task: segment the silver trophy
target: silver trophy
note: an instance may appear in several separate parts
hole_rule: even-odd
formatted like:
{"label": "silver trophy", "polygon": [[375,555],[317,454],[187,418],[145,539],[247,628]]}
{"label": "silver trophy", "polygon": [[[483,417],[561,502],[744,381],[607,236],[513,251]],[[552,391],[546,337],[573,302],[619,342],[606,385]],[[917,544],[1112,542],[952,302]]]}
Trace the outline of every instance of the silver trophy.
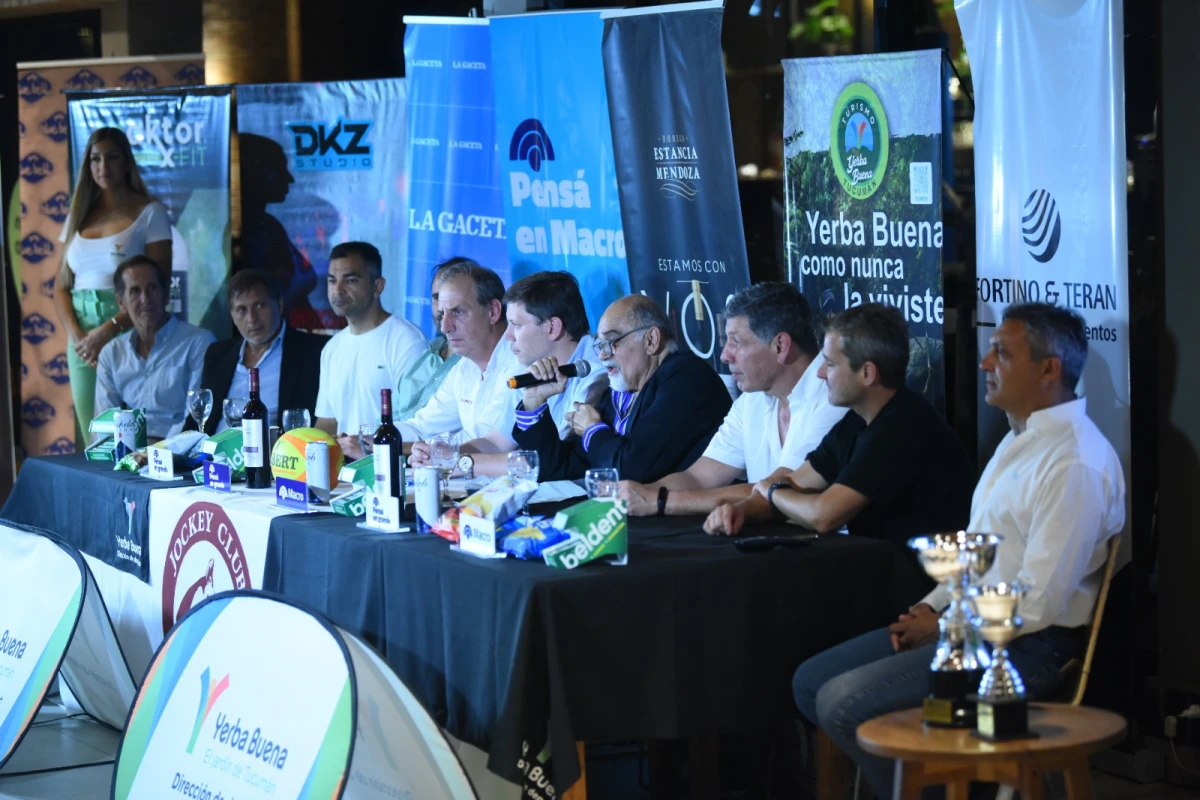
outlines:
{"label": "silver trophy", "polygon": [[1000,537],[992,534],[969,533],[960,531],[917,537],[909,541],[908,546],[915,551],[922,566],[930,577],[944,585],[951,599],[939,622],[940,635],[930,669],[930,694],[924,700],[924,722],[935,726],[976,728],[975,704],[967,699],[979,683],[983,669],[990,664],[990,657],[971,621],[975,615],[967,592],[973,580],[980,578],[992,567]]}
{"label": "silver trophy", "polygon": [[1028,589],[1022,582],[987,585],[973,588],[969,592],[976,613],[974,624],[980,636],[993,645],[992,661],[983,674],[975,698],[977,705],[977,736],[991,740],[1004,740],[1029,736],[1026,696],[1022,678],[1008,658],[1007,647],[1018,634],[1023,622],[1018,613],[1018,605]]}

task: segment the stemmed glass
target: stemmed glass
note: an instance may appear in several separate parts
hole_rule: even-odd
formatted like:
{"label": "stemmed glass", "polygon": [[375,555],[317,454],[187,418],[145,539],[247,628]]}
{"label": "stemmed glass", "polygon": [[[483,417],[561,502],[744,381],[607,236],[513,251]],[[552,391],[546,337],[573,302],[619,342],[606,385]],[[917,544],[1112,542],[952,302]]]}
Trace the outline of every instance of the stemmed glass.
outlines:
{"label": "stemmed glass", "polygon": [[286,409],[282,415],[282,423],[283,431],[287,432],[295,429],[311,427],[311,416],[308,409]]}
{"label": "stemmed glass", "polygon": [[228,428],[240,429],[242,424],[242,419],[245,407],[249,398],[241,397],[230,397],[223,400],[223,414],[224,420]]}
{"label": "stemmed glass", "polygon": [[[539,473],[539,460],[537,451],[525,450],[509,452],[507,459],[507,468],[510,478],[515,482],[522,480],[530,480],[537,484]],[[522,514],[528,515],[528,500],[523,505]]]}
{"label": "stemmed glass", "polygon": [[431,437],[427,442],[430,448],[430,464],[439,470],[439,475],[443,485],[443,497],[448,498],[449,476],[456,467],[459,456],[459,442],[456,434],[442,434]]}
{"label": "stemmed glass", "polygon": [[618,494],[618,485],[619,481],[618,472],[615,468],[595,468],[585,471],[585,485],[589,498],[616,498]]}
{"label": "stemmed glass", "polygon": [[189,390],[187,397],[187,408],[190,415],[197,424],[198,431],[204,432],[207,420],[211,413],[213,404],[213,397],[210,389],[199,389],[197,390]]}

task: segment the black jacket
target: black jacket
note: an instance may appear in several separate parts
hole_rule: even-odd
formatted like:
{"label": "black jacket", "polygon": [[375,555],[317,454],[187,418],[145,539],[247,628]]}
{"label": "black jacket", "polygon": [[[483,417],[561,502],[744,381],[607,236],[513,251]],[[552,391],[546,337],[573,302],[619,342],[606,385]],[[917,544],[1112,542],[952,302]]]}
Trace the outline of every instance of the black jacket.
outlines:
{"label": "black jacket", "polygon": [[[512,436],[522,449],[536,450],[539,454],[541,480],[579,479],[588,468],[615,467],[621,479],[650,482],[687,468],[701,456],[733,404],[729,393],[721,379],[709,365],[690,353],[676,353],[665,359],[636,397],[624,437],[612,428],[597,430],[585,451],[581,437],[573,435],[562,441],[550,413],[544,413],[537,423],[524,432],[514,425]],[[612,426],[615,416],[611,393],[607,392],[597,407],[602,420]]]}
{"label": "black jacket", "polygon": [[[307,408],[315,421],[315,405],[319,384],[321,351],[328,341],[328,337],[300,331],[289,326],[285,330],[282,343],[278,405],[274,412],[281,414],[284,409]],[[200,388],[211,390],[213,395],[213,411],[206,424],[206,433],[210,436],[214,434],[222,413],[223,404],[235,373],[243,340],[239,336],[215,342],[206,350]],[[196,425],[189,415],[184,428],[194,430]],[[279,424],[279,420],[273,419],[269,424]]]}

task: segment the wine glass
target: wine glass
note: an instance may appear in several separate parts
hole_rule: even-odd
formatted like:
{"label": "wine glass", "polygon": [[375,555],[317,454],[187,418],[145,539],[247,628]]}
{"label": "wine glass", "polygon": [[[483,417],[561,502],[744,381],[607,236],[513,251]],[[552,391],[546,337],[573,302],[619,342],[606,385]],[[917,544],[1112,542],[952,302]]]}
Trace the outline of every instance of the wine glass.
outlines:
{"label": "wine glass", "polygon": [[589,498],[616,498],[618,494],[618,484],[619,480],[618,471],[614,468],[595,468],[585,471],[585,485]]}
{"label": "wine glass", "polygon": [[373,455],[373,441],[375,433],[378,427],[378,423],[364,423],[359,426],[358,437],[360,446],[365,456]]}
{"label": "wine glass", "polygon": [[448,487],[449,476],[456,467],[459,456],[459,446],[457,434],[441,434],[429,438],[427,442],[430,449],[430,464],[438,469],[440,477],[444,487],[444,496],[448,496]]}
{"label": "wine glass", "polygon": [[197,389],[189,391],[187,397],[187,409],[192,418],[197,424],[197,429],[203,433],[207,420],[211,413],[213,404],[213,397],[210,389]]}
{"label": "wine glass", "polygon": [[242,424],[242,418],[245,407],[248,401],[247,397],[228,397],[223,402],[223,414],[226,425],[230,428],[240,428]]}
{"label": "wine glass", "polygon": [[[539,460],[537,451],[525,450],[509,452],[507,459],[507,471],[514,483],[524,480],[530,480],[537,484],[539,472]],[[528,500],[523,504],[522,515],[528,515]]]}
{"label": "wine glass", "polygon": [[284,433],[295,429],[311,427],[311,417],[308,409],[286,409],[282,415],[282,426]]}

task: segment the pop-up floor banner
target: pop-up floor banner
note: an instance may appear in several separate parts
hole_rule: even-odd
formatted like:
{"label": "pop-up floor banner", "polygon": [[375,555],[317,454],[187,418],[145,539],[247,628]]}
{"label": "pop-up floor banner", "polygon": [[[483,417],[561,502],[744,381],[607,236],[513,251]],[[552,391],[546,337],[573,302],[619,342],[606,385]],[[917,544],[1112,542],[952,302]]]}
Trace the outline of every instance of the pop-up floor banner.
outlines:
{"label": "pop-up floor banner", "polygon": [[89,568],[75,548],[47,531],[0,522],[0,768],[10,760],[28,730],[56,675],[60,675],[83,712],[120,731],[137,691],[132,676],[121,652],[106,609]]}
{"label": "pop-up floor banner", "polygon": [[214,800],[254,800],[258,798],[475,798],[470,782],[438,726],[389,668],[361,641],[315,614],[263,592],[232,591],[215,595],[192,609],[168,634],[150,664],[128,720],[114,769],[113,799],[187,797]]}

